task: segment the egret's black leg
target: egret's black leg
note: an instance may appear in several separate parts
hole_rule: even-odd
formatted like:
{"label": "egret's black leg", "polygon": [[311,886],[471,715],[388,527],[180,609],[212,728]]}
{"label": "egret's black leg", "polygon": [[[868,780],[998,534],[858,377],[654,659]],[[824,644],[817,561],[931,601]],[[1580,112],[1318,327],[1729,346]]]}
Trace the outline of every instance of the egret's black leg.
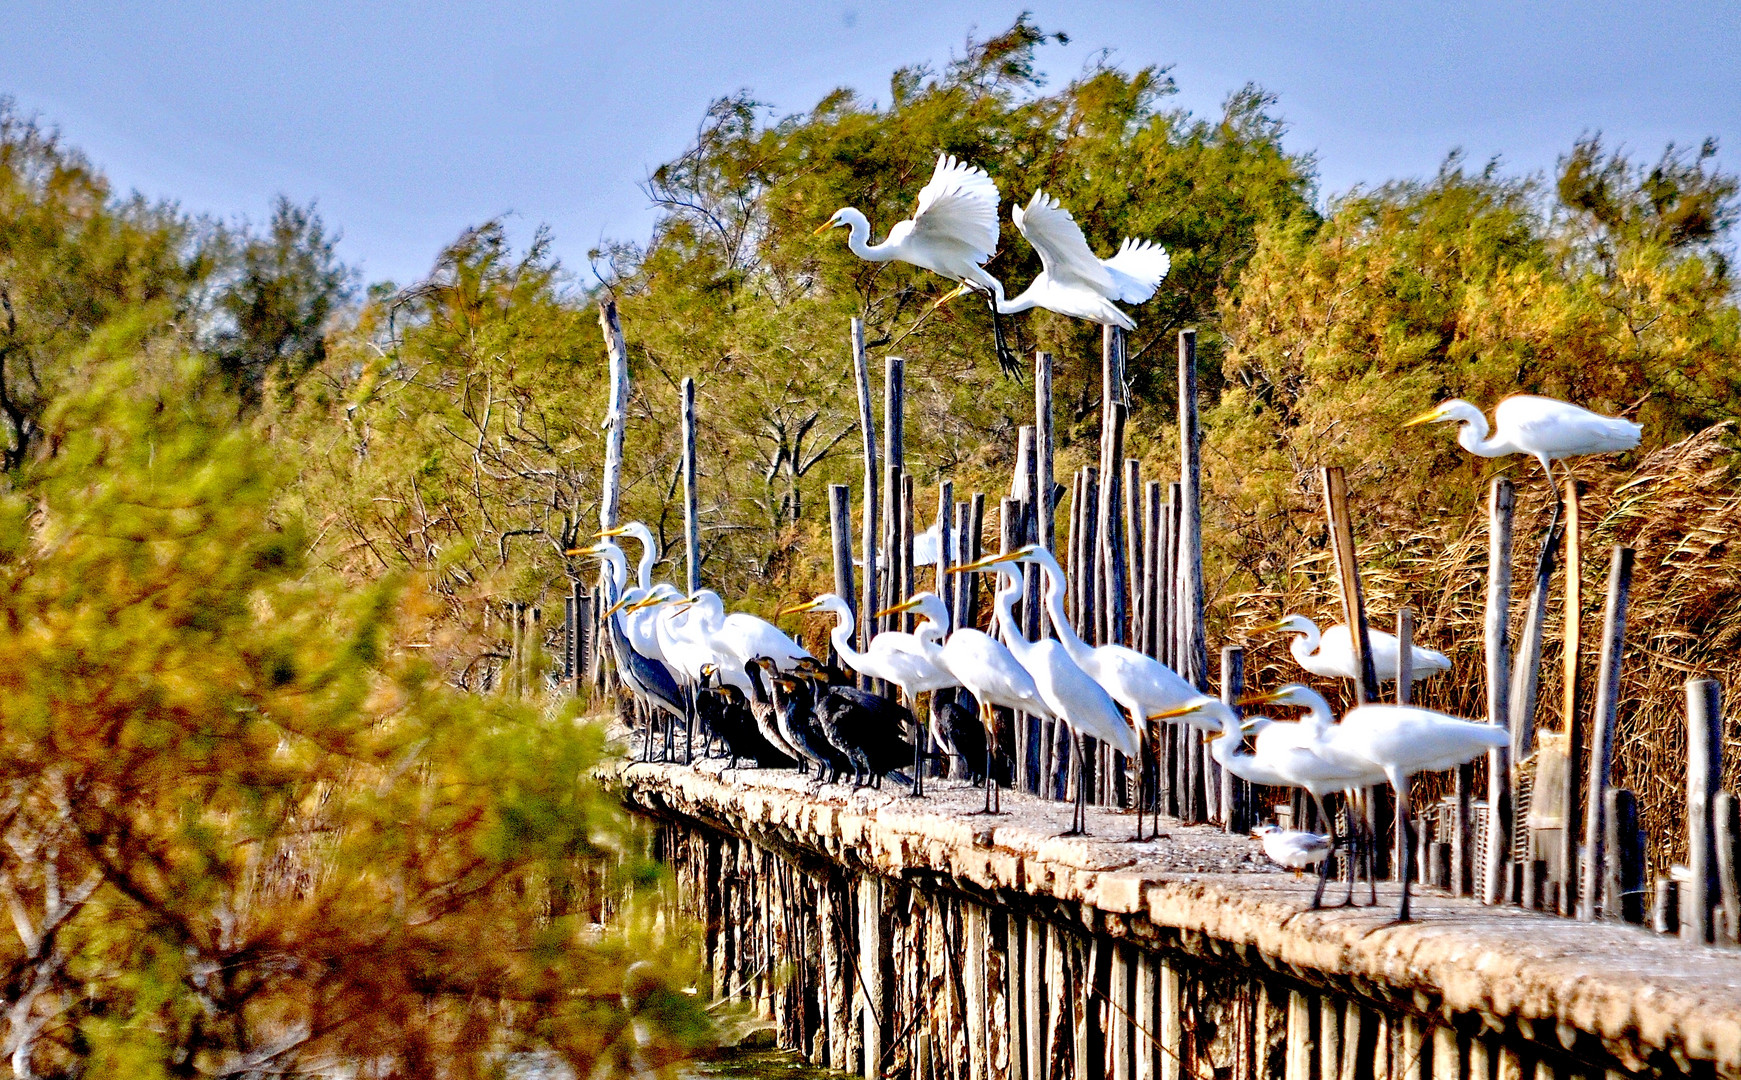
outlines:
{"label": "egret's black leg", "polygon": [[1330,852],[1321,865],[1318,882],[1310,907],[1311,911],[1321,909],[1323,895],[1329,878],[1330,866],[1337,847],[1337,831],[1334,819],[1327,811],[1321,798],[1314,793],[1313,798],[1318,808],[1320,816],[1324,818],[1330,836]]}

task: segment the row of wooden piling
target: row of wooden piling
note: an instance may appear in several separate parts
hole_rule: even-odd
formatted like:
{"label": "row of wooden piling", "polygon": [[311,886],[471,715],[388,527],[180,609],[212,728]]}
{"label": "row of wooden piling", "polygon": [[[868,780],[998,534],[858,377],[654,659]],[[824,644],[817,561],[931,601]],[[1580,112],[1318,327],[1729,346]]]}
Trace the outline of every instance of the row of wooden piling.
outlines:
{"label": "row of wooden piling", "polygon": [[744,1002],[773,1022],[779,1044],[815,1064],[862,1076],[923,1080],[1257,1080],[1420,1080],[1625,1075],[1566,1056],[1570,1044],[1530,1042],[1474,1016],[1435,1013],[1417,994],[1406,1009],[1298,980],[1249,953],[1188,935],[1145,942],[1107,933],[1090,914],[1064,906],[1018,905],[783,855],[744,838],[686,822],[661,825],[658,852],[676,874],[676,910],[701,928],[709,992],[717,999]]}

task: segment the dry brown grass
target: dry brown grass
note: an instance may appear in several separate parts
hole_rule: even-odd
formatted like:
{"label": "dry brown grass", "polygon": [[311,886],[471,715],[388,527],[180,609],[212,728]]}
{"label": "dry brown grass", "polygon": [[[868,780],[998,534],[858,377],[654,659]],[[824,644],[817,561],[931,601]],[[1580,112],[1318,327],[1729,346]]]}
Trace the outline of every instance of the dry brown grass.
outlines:
{"label": "dry brown grass", "polygon": [[[1741,686],[1741,443],[1734,423],[1725,423],[1648,454],[1629,469],[1598,459],[1584,460],[1574,472],[1583,489],[1582,634],[1578,718],[1587,726],[1595,698],[1595,675],[1610,549],[1620,543],[1637,551],[1623,662],[1613,782],[1637,792],[1653,873],[1684,857],[1685,730],[1683,685],[1688,678],[1712,677],[1731,690]],[[1449,654],[1453,672],[1421,684],[1418,701],[1462,716],[1485,714],[1483,649],[1488,529],[1484,511],[1459,520],[1412,521],[1401,501],[1375,498],[1357,509],[1365,596],[1373,625],[1392,630],[1395,612],[1406,603],[1416,611],[1418,639]],[[1308,612],[1323,624],[1340,621],[1340,602],[1321,525],[1301,530],[1291,550],[1267,553],[1290,567],[1285,588],[1251,591],[1224,598],[1216,613],[1230,640],[1248,644],[1248,679],[1255,685],[1270,686],[1299,676],[1282,640],[1250,637],[1246,630],[1284,611]],[[1511,458],[1519,498],[1515,522],[1513,640],[1521,629],[1524,605],[1552,499],[1537,467],[1519,469]],[[1555,579],[1543,657],[1537,728],[1563,729],[1563,572]],[[1733,790],[1741,779],[1741,753],[1735,753],[1741,709],[1730,705],[1725,735],[1725,784]],[[1299,510],[1321,513],[1321,505],[1303,497]]]}

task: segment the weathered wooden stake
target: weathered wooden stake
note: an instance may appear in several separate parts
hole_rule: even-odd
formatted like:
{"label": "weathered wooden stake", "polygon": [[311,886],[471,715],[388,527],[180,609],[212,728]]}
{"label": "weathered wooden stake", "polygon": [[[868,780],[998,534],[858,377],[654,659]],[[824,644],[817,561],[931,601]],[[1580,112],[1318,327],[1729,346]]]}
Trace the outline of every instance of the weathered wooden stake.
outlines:
{"label": "weathered wooden stake", "polygon": [[[1396,679],[1395,700],[1398,705],[1409,705],[1412,693],[1412,654],[1414,635],[1414,621],[1412,611],[1405,607],[1398,611],[1396,635],[1399,643],[1396,671],[1389,673]],[[1395,830],[1393,861],[1399,881],[1410,863],[1406,830],[1400,827]],[[1417,869],[1425,873],[1427,859],[1417,859]],[[1424,842],[1427,830],[1422,823],[1419,840]]]}
{"label": "weathered wooden stake", "polygon": [[1144,489],[1142,485],[1140,459],[1126,457],[1121,488],[1123,503],[1124,544],[1123,548],[1126,588],[1123,594],[1129,619],[1129,633],[1120,640],[1141,652],[1143,639],[1142,624],[1144,618],[1142,588],[1144,573],[1144,530],[1146,520],[1143,511]]}
{"label": "weathered wooden stake", "polygon": [[1600,891],[1601,914],[1604,920],[1643,923],[1645,914],[1643,837],[1638,827],[1636,798],[1630,790],[1609,788],[1604,793],[1605,812],[1604,823],[1606,857]]}
{"label": "weathered wooden stake", "polygon": [[1712,801],[1712,813],[1717,877],[1720,890],[1720,917],[1716,923],[1716,939],[1720,944],[1734,945],[1741,941],[1741,880],[1736,876],[1741,870],[1741,851],[1736,850],[1741,838],[1741,802],[1731,792],[1717,792]]}
{"label": "weathered wooden stake", "polygon": [[1519,639],[1511,673],[1509,725],[1511,737],[1512,780],[1515,789],[1518,765],[1533,751],[1536,706],[1538,694],[1542,646],[1553,572],[1563,531],[1557,513],[1539,552],[1534,584],[1526,610],[1525,622]]}
{"label": "weathered wooden stake", "polygon": [[1038,484],[1033,499],[1035,519],[1038,524],[1038,542],[1055,553],[1054,462],[1055,443],[1053,417],[1053,356],[1049,352],[1037,351],[1035,363],[1035,423]]}
{"label": "weathered wooden stake", "polygon": [[1360,676],[1355,682],[1356,699],[1361,705],[1380,701],[1377,676],[1373,665],[1368,627],[1365,612],[1344,472],[1341,467],[1330,466],[1319,469],[1338,581],[1342,598],[1344,621],[1351,631],[1351,642]]}
{"label": "weathered wooden stake", "polygon": [[[1220,776],[1220,795],[1221,819],[1224,832],[1243,833],[1251,827],[1249,812],[1250,794],[1248,785],[1230,771],[1218,769]],[[1221,701],[1238,711],[1237,703],[1244,693],[1244,657],[1242,647],[1229,645],[1221,649]]]}
{"label": "weathered wooden stake", "polygon": [[684,495],[684,534],[685,540],[687,593],[692,594],[701,588],[699,539],[695,384],[693,379],[686,377],[681,383],[683,456],[682,467]]}
{"label": "weathered wooden stake", "polygon": [[1098,538],[1095,572],[1099,618],[1098,642],[1102,644],[1123,644],[1126,624],[1126,601],[1128,594],[1124,545],[1124,524],[1120,519],[1124,501],[1122,496],[1123,444],[1127,410],[1121,402],[1113,401],[1107,409],[1107,430],[1103,432],[1101,483],[1096,530]]}
{"label": "weathered wooden stake", "polygon": [[1712,679],[1693,679],[1686,682],[1688,736],[1686,820],[1687,826],[1689,879],[1683,887],[1681,937],[1699,943],[1711,942],[1711,913],[1722,893],[1718,881],[1712,798],[1721,787],[1723,726],[1720,685]]}
{"label": "weathered wooden stake", "polygon": [[834,590],[836,595],[842,598],[856,620],[857,608],[852,555],[853,543],[850,487],[844,484],[831,484],[829,489],[831,538],[834,567]]}
{"label": "weathered wooden stake", "polygon": [[[854,318],[851,322],[850,338],[863,450],[861,565],[863,569],[863,600],[857,609],[865,615],[856,625],[857,648],[866,650],[875,632],[874,621],[869,616],[878,609],[879,586],[878,575],[878,527],[880,519],[879,481],[880,475],[874,414],[862,318]],[[857,681],[861,688],[869,688],[871,680],[862,674]]]}
{"label": "weathered wooden stake", "polygon": [[[1510,480],[1501,476],[1492,482],[1489,507],[1490,533],[1486,614],[1486,700],[1489,723],[1509,723],[1509,629],[1511,586],[1511,551],[1512,523],[1515,507],[1515,489]],[[1481,888],[1482,901],[1489,904],[1501,903],[1506,896],[1505,865],[1510,846],[1511,798],[1511,762],[1509,750],[1503,746],[1489,751],[1488,821]]]}
{"label": "weathered wooden stake", "polygon": [[1565,494],[1566,536],[1564,625],[1562,655],[1563,673],[1562,726],[1566,739],[1566,764],[1560,798],[1565,810],[1558,851],[1556,880],[1561,892],[1561,914],[1572,915],[1577,910],[1576,893],[1579,881],[1577,813],[1582,785],[1584,746],[1584,729],[1578,719],[1578,697],[1580,689],[1581,631],[1581,577],[1582,573],[1580,483],[1569,479]]}
{"label": "weathered wooden stake", "polygon": [[[1204,588],[1202,555],[1201,466],[1197,392],[1196,330],[1180,330],[1178,347],[1179,369],[1179,418],[1181,449],[1179,572],[1178,606],[1182,628],[1179,674],[1207,693],[1207,646],[1204,625]],[[1193,741],[1199,752],[1202,744]]]}
{"label": "weathered wooden stake", "polygon": [[[1634,561],[1634,551],[1617,545],[1613,548],[1606,595],[1596,695],[1590,734],[1585,847],[1578,917],[1586,922],[1595,919],[1598,902],[1607,903],[1612,895],[1600,887],[1605,878],[1604,862],[1607,831],[1604,826],[1618,703],[1620,667],[1623,648],[1627,604]],[[1618,913],[1604,913],[1605,918],[1617,917]]]}

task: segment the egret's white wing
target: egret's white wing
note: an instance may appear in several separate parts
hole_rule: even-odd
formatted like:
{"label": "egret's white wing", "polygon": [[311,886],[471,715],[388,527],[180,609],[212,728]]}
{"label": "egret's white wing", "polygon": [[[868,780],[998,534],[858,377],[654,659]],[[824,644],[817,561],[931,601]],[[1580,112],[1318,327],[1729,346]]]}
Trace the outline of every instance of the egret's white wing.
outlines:
{"label": "egret's white wing", "polygon": [[1166,249],[1150,241],[1139,241],[1126,238],[1115,255],[1103,262],[1116,287],[1115,298],[1123,302],[1134,304],[1148,300],[1170,269],[1170,257]]}
{"label": "egret's white wing", "polygon": [[1605,416],[1569,403],[1532,395],[1513,395],[1500,403],[1495,414],[1499,426],[1514,428],[1518,445],[1530,447],[1531,452],[1545,452],[1551,457],[1633,449],[1639,442],[1641,427],[1621,418]]}
{"label": "egret's white wing", "polygon": [[996,251],[999,231],[997,212],[1000,196],[995,183],[982,169],[962,163],[950,156],[940,155],[933,177],[919,193],[911,237],[919,242],[944,242],[971,248],[977,262],[988,261]]}
{"label": "egret's white wing", "polygon": [[1115,295],[1114,280],[1107,268],[1088,246],[1081,230],[1071,215],[1056,199],[1036,190],[1026,209],[1017,207],[1012,216],[1017,227],[1039,254],[1045,271],[1052,281],[1062,286],[1085,286],[1099,295],[1109,297]]}

